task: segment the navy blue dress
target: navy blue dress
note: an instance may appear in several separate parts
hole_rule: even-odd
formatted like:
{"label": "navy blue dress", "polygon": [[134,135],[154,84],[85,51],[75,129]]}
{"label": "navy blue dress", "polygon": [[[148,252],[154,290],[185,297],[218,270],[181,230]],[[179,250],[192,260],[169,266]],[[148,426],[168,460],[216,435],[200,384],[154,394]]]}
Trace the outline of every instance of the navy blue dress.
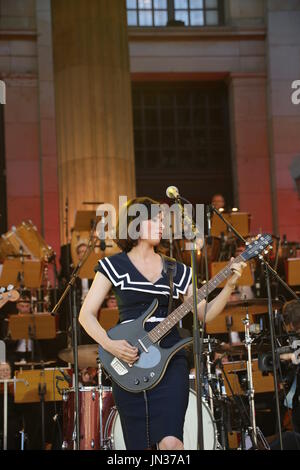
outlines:
{"label": "navy blue dress", "polygon": [[[124,438],[127,450],[142,450],[154,445],[167,436],[174,436],[183,441],[183,429],[186,410],[188,405],[189,391],[189,372],[184,350],[180,350],[171,360],[163,378],[156,387],[144,393],[131,393],[124,390],[113,382],[113,396],[120,416]],[[155,298],[160,302],[154,314],[155,318],[165,318],[167,314],[170,291],[168,275],[162,271],[161,277],[154,284],[148,281],[134,265],[126,253],[123,252],[112,256],[101,259],[95,269],[105,275],[113,285],[113,291],[117,300],[120,316],[120,322],[136,319],[147,309]],[[178,261],[174,278],[173,298],[178,299],[180,293],[185,294],[191,281],[191,269]],[[175,326],[166,337],[160,343],[162,347],[170,347],[181,339]],[[157,326],[158,322],[146,322],[145,327],[147,331]]]}

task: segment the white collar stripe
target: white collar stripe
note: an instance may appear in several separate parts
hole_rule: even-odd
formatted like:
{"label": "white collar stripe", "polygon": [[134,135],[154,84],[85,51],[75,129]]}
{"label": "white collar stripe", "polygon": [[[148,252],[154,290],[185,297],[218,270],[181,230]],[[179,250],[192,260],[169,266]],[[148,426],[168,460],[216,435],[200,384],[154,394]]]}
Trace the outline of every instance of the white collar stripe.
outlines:
{"label": "white collar stripe", "polygon": [[[169,295],[170,285],[154,284],[148,281],[132,281],[130,277],[129,273],[119,274],[109,259],[106,257],[98,261],[108,276],[114,286],[120,286],[121,290],[135,290],[143,292],[159,294],[165,295]],[[175,283],[174,281],[174,298],[178,298],[180,293],[184,294],[186,292],[187,288],[190,283],[191,275],[192,275],[190,267],[188,272],[186,267],[183,263],[183,273],[181,277],[179,282]],[[146,288],[138,288],[138,286],[144,287]]]}

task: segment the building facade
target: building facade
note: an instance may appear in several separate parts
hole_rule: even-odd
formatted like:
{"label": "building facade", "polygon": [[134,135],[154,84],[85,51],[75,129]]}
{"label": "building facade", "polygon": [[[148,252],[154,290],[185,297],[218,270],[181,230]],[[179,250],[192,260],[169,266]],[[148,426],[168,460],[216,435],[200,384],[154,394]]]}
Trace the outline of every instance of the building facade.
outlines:
{"label": "building facade", "polygon": [[[116,0],[114,13],[107,0],[89,0],[97,18],[101,3],[101,16],[107,11],[106,28],[114,21],[126,22],[126,6],[128,43],[116,31],[111,43],[117,44],[124,60],[125,80],[127,63],[131,86],[131,102],[126,104],[128,126],[115,150],[98,150],[102,146],[86,144],[96,162],[101,152],[118,163],[101,166],[101,177],[108,182],[104,193],[95,187],[93,198],[106,196],[111,181],[115,192],[126,191],[128,195],[145,193],[164,200],[164,189],[170,184],[177,184],[185,195],[195,202],[208,202],[214,192],[223,192],[229,205],[234,205],[251,214],[251,233],[268,232],[287,236],[289,240],[300,240],[300,201],[292,167],[300,156],[300,106],[292,101],[293,83],[300,79],[300,0],[264,0],[184,1],[157,0],[130,1]],[[1,232],[30,218],[41,231],[47,241],[57,252],[64,241],[62,218],[64,202],[61,157],[61,132],[65,116],[58,118],[56,50],[54,36],[58,29],[50,0],[0,0],[0,75],[6,86],[6,104],[2,105],[1,188]],[[90,86],[113,90],[112,81],[118,83],[117,72],[103,74]],[[120,174],[114,169],[122,164],[122,143],[126,139],[126,155],[125,169],[126,177],[120,187]],[[97,61],[97,52],[93,57],[87,53],[80,67],[90,67],[90,61]],[[68,8],[79,7],[81,0],[64,0]],[[87,29],[80,29],[81,41],[91,41]],[[107,105],[118,109],[122,102],[125,91],[117,101]],[[82,111],[74,108],[71,119]],[[77,38],[74,30],[70,43]],[[94,22],[93,15],[85,20]],[[77,144],[84,149],[85,141]],[[136,163],[132,169],[133,155]],[[97,135],[97,125],[93,135]]]}

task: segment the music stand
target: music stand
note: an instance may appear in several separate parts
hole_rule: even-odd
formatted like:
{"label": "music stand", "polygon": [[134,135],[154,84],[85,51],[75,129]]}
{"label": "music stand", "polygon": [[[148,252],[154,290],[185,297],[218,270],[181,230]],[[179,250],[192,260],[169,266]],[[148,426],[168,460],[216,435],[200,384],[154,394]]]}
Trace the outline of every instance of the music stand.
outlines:
{"label": "music stand", "polygon": [[[236,284],[240,286],[252,286],[254,285],[254,281],[252,273],[250,264],[247,264],[246,268],[243,271],[241,276],[238,280]],[[219,262],[212,262],[211,265],[211,277],[214,277],[220,271],[225,268],[225,267],[228,263],[228,261],[225,262],[221,261]],[[217,287],[222,288],[224,287],[226,282],[224,281]]]}
{"label": "music stand", "polygon": [[32,361],[34,361],[35,351],[35,341],[45,339],[52,339],[56,338],[56,329],[55,318],[51,314],[45,313],[38,313],[34,314],[21,314],[11,315],[9,318],[9,327],[10,335],[13,340],[30,339],[32,340],[32,348],[31,355]]}
{"label": "music stand", "polygon": [[287,281],[289,286],[299,286],[300,284],[300,258],[288,258],[287,260],[286,267]]}
{"label": "music stand", "polygon": [[[56,338],[56,329],[55,318],[49,313],[37,313],[33,314],[17,314],[9,316],[9,328],[11,337],[13,340],[26,339],[52,339]],[[31,336],[34,334],[34,337]]]}
{"label": "music stand", "polygon": [[[90,237],[90,232],[94,222],[96,219],[96,211],[92,210],[80,211],[76,211],[74,226],[72,231],[71,244],[71,256],[74,264],[76,265],[79,261],[76,249],[80,243],[84,243],[88,246],[88,241]],[[86,278],[91,278],[87,276],[83,276]],[[94,278],[94,274],[90,277]],[[97,263],[97,259],[96,261],[95,265]]]}
{"label": "music stand", "polygon": [[[232,324],[231,329],[238,332],[244,332],[244,325],[243,320],[245,316],[245,311],[246,305],[248,311],[251,323],[257,323],[256,315],[260,315],[266,313],[268,307],[266,299],[253,299],[249,300],[241,300],[230,302],[228,302],[222,313],[210,322],[206,324],[206,333],[211,334],[228,333],[228,328],[226,324],[226,317],[231,317]],[[279,302],[274,305],[273,309],[279,309],[283,305]]]}
{"label": "music stand", "polygon": [[[227,221],[244,237],[248,237],[250,230],[250,214],[241,212],[233,212],[229,213],[223,213],[222,215],[226,221]],[[225,234],[230,233],[225,223],[219,218],[213,213],[212,222],[211,235],[219,238],[222,232]]]}
{"label": "music stand", "polygon": [[40,402],[39,391],[39,384],[44,383],[46,384],[46,393],[43,399],[47,402],[52,401],[62,401],[63,397],[57,390],[55,384],[58,378],[60,382],[60,389],[67,389],[71,386],[69,384],[60,370],[62,370],[68,374],[72,370],[68,367],[60,367],[59,369],[55,368],[48,368],[36,370],[16,370],[15,373],[16,378],[28,381],[30,385],[26,387],[23,382],[16,385],[14,399],[15,403],[36,403]]}
{"label": "music stand", "polygon": [[93,223],[96,218],[96,211],[92,210],[81,211],[79,210],[80,211],[76,211],[74,227],[74,230],[81,232],[87,232],[89,233],[93,224]]}
{"label": "music stand", "polygon": [[101,308],[99,312],[98,313],[98,320],[100,324],[106,331],[114,327],[118,323],[119,317],[119,312],[118,308]]}
{"label": "music stand", "polygon": [[15,286],[20,286],[21,284],[19,276],[19,273],[24,273],[24,280],[23,284],[28,288],[39,288],[42,282],[42,262],[34,260],[27,260],[23,263],[18,259],[6,259],[4,262],[1,276],[0,280],[0,284],[5,287],[11,284]]}
{"label": "music stand", "polygon": [[79,273],[79,278],[82,279],[93,279],[95,275],[94,267],[98,264],[98,260],[101,258],[101,254],[92,251],[88,257],[85,263]]}

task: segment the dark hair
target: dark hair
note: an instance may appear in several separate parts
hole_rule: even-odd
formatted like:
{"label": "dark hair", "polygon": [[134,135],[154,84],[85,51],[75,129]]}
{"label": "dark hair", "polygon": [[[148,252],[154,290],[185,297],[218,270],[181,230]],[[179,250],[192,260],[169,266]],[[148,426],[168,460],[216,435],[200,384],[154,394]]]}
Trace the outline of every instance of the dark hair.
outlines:
{"label": "dark hair", "polygon": [[25,289],[20,292],[20,296],[16,303],[22,302],[26,301],[25,302],[31,301],[31,294],[30,290]]}
{"label": "dark hair", "polygon": [[[116,229],[116,237],[115,242],[121,250],[125,252],[129,252],[132,248],[138,244],[138,240],[132,239],[129,235],[129,231],[128,229],[130,225],[137,217],[141,217],[143,221],[144,220],[149,220],[157,215],[161,212],[160,203],[148,197],[137,197],[130,200],[122,207],[120,211]],[[146,216],[147,217],[143,218],[143,214],[137,215],[128,215],[129,208],[135,204],[142,204],[146,209]],[[120,238],[121,223],[126,221],[126,238]],[[139,230],[139,224],[136,229]]]}
{"label": "dark hair", "polygon": [[297,300],[292,300],[285,303],[283,309],[283,314],[286,318],[287,322],[293,326],[294,327],[299,327],[300,325],[300,302]]}

